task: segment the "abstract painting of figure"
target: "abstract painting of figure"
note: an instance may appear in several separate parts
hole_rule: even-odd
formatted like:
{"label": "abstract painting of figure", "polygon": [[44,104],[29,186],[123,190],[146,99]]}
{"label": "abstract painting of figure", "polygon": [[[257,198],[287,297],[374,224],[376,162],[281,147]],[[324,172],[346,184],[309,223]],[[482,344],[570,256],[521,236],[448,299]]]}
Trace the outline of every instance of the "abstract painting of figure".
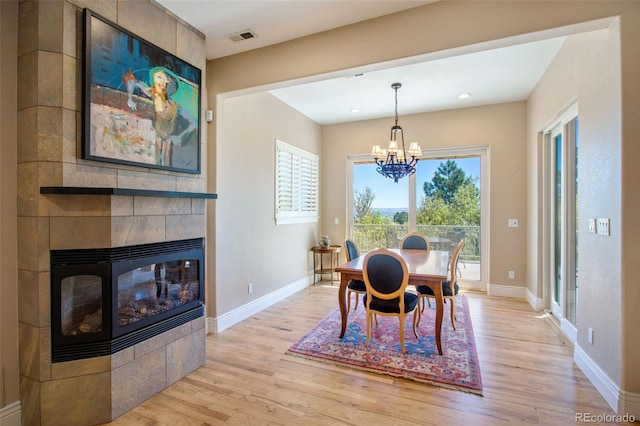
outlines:
{"label": "abstract painting of figure", "polygon": [[84,116],[84,158],[89,159],[194,173],[200,173],[200,89],[201,73],[199,69],[131,34],[85,8]]}

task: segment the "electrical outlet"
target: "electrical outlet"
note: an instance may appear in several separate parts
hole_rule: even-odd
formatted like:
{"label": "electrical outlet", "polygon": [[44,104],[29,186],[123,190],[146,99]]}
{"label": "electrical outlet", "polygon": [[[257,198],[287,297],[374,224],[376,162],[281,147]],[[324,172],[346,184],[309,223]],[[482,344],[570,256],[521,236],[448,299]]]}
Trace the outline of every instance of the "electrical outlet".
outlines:
{"label": "electrical outlet", "polygon": [[597,221],[597,233],[600,235],[604,235],[609,236],[610,234],[610,219],[608,218],[598,218]]}
{"label": "electrical outlet", "polygon": [[594,335],[594,331],[590,326],[588,329],[588,343],[593,344]]}
{"label": "electrical outlet", "polygon": [[517,228],[519,226],[518,221],[518,219],[509,219],[508,222],[508,227],[513,228]]}
{"label": "electrical outlet", "polygon": [[253,291],[253,283],[249,283],[248,286],[248,292],[250,295]]}
{"label": "electrical outlet", "polygon": [[508,271],[508,278],[511,279],[515,279],[515,271]]}

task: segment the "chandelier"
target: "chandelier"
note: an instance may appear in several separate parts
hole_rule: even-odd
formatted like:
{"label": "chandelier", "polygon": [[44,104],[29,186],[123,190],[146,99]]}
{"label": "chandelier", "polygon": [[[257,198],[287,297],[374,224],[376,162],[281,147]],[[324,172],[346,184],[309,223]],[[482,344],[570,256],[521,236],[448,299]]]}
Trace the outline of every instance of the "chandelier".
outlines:
{"label": "chandelier", "polygon": [[[395,90],[395,123],[391,128],[389,145],[387,149],[381,149],[379,145],[374,145],[371,153],[377,165],[377,171],[384,176],[391,178],[397,183],[400,178],[412,175],[416,171],[415,166],[418,161],[418,156],[423,152],[417,142],[411,142],[408,150],[405,149],[405,145],[403,131],[402,127],[398,125],[398,90],[401,86],[401,83],[392,83],[391,88]],[[411,157],[410,161],[406,158]]]}

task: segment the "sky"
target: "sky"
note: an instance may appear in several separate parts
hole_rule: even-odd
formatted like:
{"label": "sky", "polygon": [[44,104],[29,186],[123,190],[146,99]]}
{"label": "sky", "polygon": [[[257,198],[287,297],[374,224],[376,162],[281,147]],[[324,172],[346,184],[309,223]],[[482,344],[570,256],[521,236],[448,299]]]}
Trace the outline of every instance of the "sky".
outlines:
{"label": "sky", "polygon": [[[370,164],[356,164],[354,167],[354,190],[362,191],[367,187],[371,188],[375,196],[372,206],[374,208],[408,208],[409,191],[408,186],[408,178],[402,178],[396,183],[391,179],[380,175],[376,170],[376,165],[372,163]],[[424,181],[431,181],[440,163],[446,161],[446,159],[436,159],[434,160],[421,160],[417,163],[416,170],[416,175],[417,183],[416,187],[418,204],[424,196],[423,187]],[[480,177],[480,157],[456,158],[455,160],[459,167],[464,170],[468,176]],[[479,187],[480,182],[478,178],[477,185]]]}

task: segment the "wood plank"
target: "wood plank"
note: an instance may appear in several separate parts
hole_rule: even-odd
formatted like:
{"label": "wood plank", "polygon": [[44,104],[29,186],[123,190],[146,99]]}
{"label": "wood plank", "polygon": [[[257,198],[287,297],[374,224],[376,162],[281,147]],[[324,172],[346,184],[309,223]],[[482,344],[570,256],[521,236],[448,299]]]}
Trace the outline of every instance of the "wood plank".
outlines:
{"label": "wood plank", "polygon": [[466,393],[286,355],[287,349],[337,306],[337,287],[326,282],[314,285],[220,333],[207,335],[207,362],[204,366],[109,424],[123,426],[158,425],[326,425],[330,424],[371,425],[391,424],[402,425],[458,424],[491,425],[531,424],[562,425],[575,423],[575,413],[613,414],[612,410],[573,362],[573,348],[541,312],[534,312],[525,301],[487,296],[482,293],[467,292],[484,385],[484,397]]}

